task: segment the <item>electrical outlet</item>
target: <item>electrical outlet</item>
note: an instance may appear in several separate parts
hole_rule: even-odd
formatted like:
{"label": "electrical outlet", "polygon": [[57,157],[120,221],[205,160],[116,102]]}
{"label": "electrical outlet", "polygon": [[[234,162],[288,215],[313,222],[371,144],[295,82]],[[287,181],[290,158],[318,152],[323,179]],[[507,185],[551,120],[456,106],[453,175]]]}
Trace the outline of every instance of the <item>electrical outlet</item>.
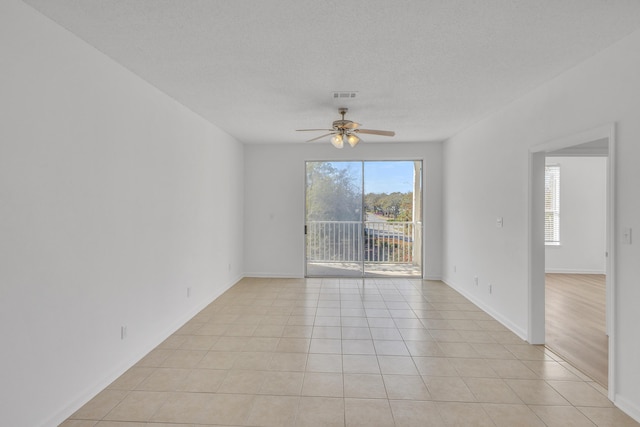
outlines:
{"label": "electrical outlet", "polygon": [[121,340],[124,340],[127,336],[127,326],[121,326]]}
{"label": "electrical outlet", "polygon": [[186,295],[188,299],[190,297],[191,293],[191,288],[189,287],[187,287],[187,295]]}
{"label": "electrical outlet", "polygon": [[623,243],[627,244],[631,244],[632,242],[632,229],[629,227],[624,227],[623,230]]}
{"label": "electrical outlet", "polygon": [[231,271],[232,267],[232,265],[230,262],[228,265],[228,271]]}
{"label": "electrical outlet", "polygon": [[454,273],[457,272],[457,266],[455,265],[453,265],[453,271]]}
{"label": "electrical outlet", "polygon": [[492,286],[490,283],[488,286],[489,294],[492,294]]}
{"label": "electrical outlet", "polygon": [[478,286],[479,282],[479,280],[477,276],[474,277],[474,282],[475,286]]}

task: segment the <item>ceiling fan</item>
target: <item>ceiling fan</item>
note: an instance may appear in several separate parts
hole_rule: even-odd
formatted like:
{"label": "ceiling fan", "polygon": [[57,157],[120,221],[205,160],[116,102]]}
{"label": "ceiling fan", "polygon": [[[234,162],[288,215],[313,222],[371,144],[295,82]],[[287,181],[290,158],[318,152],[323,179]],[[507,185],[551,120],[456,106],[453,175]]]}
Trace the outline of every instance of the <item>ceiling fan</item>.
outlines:
{"label": "ceiling fan", "polygon": [[361,140],[356,134],[367,134],[387,136],[394,136],[395,132],[392,131],[365,129],[360,128],[360,124],[344,118],[349,108],[339,108],[338,112],[343,117],[339,120],[335,120],[332,124],[332,129],[299,129],[296,131],[329,131],[329,133],[320,136],[306,141],[307,142],[311,142],[332,135],[331,142],[336,148],[343,148],[345,140],[351,147],[355,147]]}

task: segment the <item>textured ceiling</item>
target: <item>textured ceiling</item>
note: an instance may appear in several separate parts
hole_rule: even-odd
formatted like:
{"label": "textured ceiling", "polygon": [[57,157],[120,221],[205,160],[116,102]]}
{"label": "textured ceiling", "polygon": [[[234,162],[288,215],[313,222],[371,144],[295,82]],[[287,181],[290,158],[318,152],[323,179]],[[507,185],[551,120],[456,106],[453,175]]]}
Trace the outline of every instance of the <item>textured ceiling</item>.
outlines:
{"label": "textured ceiling", "polygon": [[[25,0],[31,6],[244,143],[301,142],[317,134],[294,132],[299,128],[325,128],[338,118],[337,107],[350,107],[347,117],[369,128],[396,130],[395,138],[366,135],[365,141],[441,141],[640,28],[640,0],[423,0],[413,1],[389,0]],[[339,102],[333,100],[333,91],[357,91],[357,98]]]}

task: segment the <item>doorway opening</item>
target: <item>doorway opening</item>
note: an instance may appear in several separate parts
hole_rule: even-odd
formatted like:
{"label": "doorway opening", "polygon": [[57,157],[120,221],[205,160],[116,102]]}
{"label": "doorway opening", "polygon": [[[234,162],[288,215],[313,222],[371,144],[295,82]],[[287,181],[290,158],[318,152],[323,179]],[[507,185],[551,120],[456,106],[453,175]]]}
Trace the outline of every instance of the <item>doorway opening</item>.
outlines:
{"label": "doorway opening", "polygon": [[545,183],[546,208],[545,235],[545,345],[550,349],[606,388],[608,381],[608,338],[606,328],[606,192],[607,141],[599,141],[601,150],[592,150],[587,154],[578,152],[581,146],[546,153],[546,174],[551,176]]}
{"label": "doorway opening", "polygon": [[[529,343],[546,345],[574,366],[608,389],[609,399],[613,398],[615,388],[613,383],[615,366],[614,348],[615,330],[613,321],[615,309],[614,262],[614,153],[614,125],[609,125],[534,147],[530,154],[529,293]],[[549,234],[548,188],[545,189],[545,170],[550,163],[560,167],[560,189],[563,182],[563,168],[566,172],[567,186],[574,188],[569,192],[560,193],[560,219],[563,214],[563,199],[565,199],[565,222],[560,221],[560,235],[558,243],[545,244],[545,225]],[[592,231],[583,222],[589,221],[603,233],[589,243],[587,235]],[[595,178],[596,170],[600,170],[600,181],[585,185],[587,180]],[[581,203],[597,203],[597,207],[585,208]],[[587,264],[589,256],[592,262]]]}
{"label": "doorway opening", "polygon": [[306,165],[305,252],[305,276],[310,277],[422,277],[422,161],[307,161]]}

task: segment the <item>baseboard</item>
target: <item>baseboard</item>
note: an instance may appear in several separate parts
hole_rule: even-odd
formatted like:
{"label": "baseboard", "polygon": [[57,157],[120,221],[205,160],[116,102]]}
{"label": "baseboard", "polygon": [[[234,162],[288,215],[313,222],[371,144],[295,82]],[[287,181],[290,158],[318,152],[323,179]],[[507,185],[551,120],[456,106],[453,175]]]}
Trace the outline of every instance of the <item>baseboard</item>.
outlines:
{"label": "baseboard", "polygon": [[445,278],[441,280],[453,289],[458,292],[474,304],[480,308],[508,329],[517,335],[522,339],[526,341],[527,339],[527,332],[513,323],[506,317],[477,299],[472,295],[471,295]]}
{"label": "baseboard", "polygon": [[632,418],[637,422],[640,422],[640,407],[621,396],[616,394],[614,403],[617,407],[628,415]]}
{"label": "baseboard", "polygon": [[[243,277],[252,278],[282,278],[301,279],[305,277],[302,275],[280,274],[278,273],[271,273],[249,272],[245,272]],[[425,280],[441,281],[443,277],[439,276],[425,276],[420,279]],[[416,279],[412,277],[411,279]]]}
{"label": "baseboard", "polygon": [[238,276],[230,281],[220,290],[211,294],[194,307],[189,310],[172,323],[172,325],[160,333],[151,338],[136,351],[127,360],[116,367],[101,380],[82,391],[73,401],[42,424],[43,427],[53,426],[54,427],[59,425],[128,370],[132,367],[152,350],[183,326],[197,314],[244,277]]}
{"label": "baseboard", "polygon": [[245,272],[243,277],[254,278],[283,278],[300,279],[305,277],[302,275],[294,275],[288,274],[272,273],[250,272]]}
{"label": "baseboard", "polygon": [[545,273],[556,274],[594,274],[605,275],[607,271],[601,270],[587,270],[565,269],[547,269],[546,268]]}

